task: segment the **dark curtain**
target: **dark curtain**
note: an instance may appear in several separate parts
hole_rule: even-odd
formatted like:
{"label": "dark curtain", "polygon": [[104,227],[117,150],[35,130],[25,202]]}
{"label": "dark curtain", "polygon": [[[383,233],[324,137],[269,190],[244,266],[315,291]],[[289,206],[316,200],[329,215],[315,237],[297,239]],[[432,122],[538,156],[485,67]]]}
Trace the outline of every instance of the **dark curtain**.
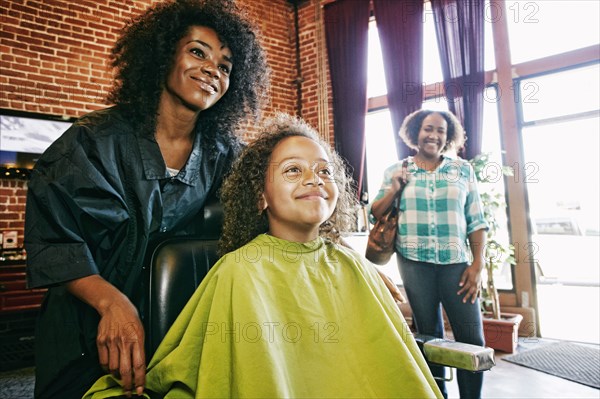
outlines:
{"label": "dark curtain", "polygon": [[333,96],[334,129],[336,150],[349,164],[353,169],[353,177],[357,184],[359,197],[366,190],[365,165],[365,139],[364,135],[365,117],[367,106],[366,90],[367,80],[367,57],[369,10],[369,0],[339,0],[324,7],[324,22]]}
{"label": "dark curtain", "polygon": [[483,111],[484,69],[484,1],[440,0],[432,0],[432,5],[444,80],[444,85],[449,108],[463,124],[468,138],[465,149],[459,154],[465,158],[470,159],[481,152]]}
{"label": "dark curtain", "polygon": [[421,108],[423,97],[422,73],[423,61],[423,0],[374,0],[374,12],[381,45],[388,91],[387,96],[399,160],[409,155],[412,151],[398,136],[399,129],[404,119],[408,114]]}

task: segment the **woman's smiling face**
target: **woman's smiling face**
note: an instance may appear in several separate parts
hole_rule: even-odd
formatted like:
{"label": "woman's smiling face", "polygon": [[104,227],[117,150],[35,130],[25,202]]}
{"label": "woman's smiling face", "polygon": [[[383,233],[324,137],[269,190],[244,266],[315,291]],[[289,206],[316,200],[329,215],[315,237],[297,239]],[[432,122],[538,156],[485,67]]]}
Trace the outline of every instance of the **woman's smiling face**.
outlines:
{"label": "woman's smiling face", "polygon": [[165,88],[163,94],[169,96],[174,103],[180,103],[196,112],[208,109],[221,99],[228,89],[230,76],[233,67],[231,51],[226,43],[222,42],[217,33],[211,28],[203,26],[191,26],[187,34],[178,43],[172,68],[167,77]]}
{"label": "woman's smiling face", "polygon": [[430,113],[423,121],[418,136],[418,150],[420,154],[428,158],[436,158],[440,156],[446,147],[447,139],[447,130],[448,124],[444,117],[438,113]]}

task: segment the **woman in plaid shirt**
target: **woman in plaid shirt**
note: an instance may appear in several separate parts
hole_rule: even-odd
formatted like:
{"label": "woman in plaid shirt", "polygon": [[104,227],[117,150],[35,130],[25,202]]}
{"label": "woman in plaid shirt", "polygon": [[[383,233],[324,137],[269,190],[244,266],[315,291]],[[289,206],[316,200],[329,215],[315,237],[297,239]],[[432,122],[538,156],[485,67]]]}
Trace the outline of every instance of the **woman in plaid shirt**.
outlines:
{"label": "woman in plaid shirt", "polygon": [[[400,136],[408,146],[418,151],[415,155],[407,158],[407,167],[400,161],[386,169],[382,185],[371,207],[372,218],[378,219],[392,203],[403,186],[400,202],[401,215],[399,221],[396,249],[400,272],[413,313],[416,328],[419,333],[443,338],[444,328],[441,305],[447,314],[456,341],[483,346],[484,339],[478,295],[481,284],[481,272],[484,265],[483,252],[487,227],[473,169],[467,161],[445,155],[451,150],[459,150],[465,142],[464,130],[454,115],[448,112],[419,110],[406,117],[400,130]],[[483,374],[458,370],[457,375],[461,398],[480,398]],[[433,376],[444,377],[444,367],[431,365]],[[444,380],[437,380],[443,395],[447,397]]]}

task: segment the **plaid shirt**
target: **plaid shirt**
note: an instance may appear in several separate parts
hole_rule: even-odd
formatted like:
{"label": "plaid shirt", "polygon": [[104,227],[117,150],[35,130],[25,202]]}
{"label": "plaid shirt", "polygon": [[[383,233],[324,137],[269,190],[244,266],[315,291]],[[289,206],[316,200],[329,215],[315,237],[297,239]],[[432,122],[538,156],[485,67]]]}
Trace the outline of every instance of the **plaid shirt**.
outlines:
{"label": "plaid shirt", "polygon": [[[475,231],[487,228],[475,175],[471,165],[463,159],[452,159],[444,156],[442,162],[435,171],[430,172],[417,167],[412,157],[408,158],[409,181],[402,194],[400,204],[401,213],[396,241],[396,249],[404,257],[412,260],[437,264],[446,264],[471,262],[472,257],[467,240],[468,235]],[[385,170],[383,183],[374,201],[383,197],[384,193],[391,188],[391,176],[402,167],[402,162],[398,162]],[[371,222],[375,222],[374,216],[370,213]]]}

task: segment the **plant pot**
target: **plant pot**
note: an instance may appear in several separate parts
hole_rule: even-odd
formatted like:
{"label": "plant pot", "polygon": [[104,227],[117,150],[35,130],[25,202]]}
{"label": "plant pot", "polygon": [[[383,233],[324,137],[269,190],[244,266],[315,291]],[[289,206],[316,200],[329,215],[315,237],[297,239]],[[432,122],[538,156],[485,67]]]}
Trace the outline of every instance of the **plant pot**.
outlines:
{"label": "plant pot", "polygon": [[483,323],[485,342],[487,346],[500,351],[508,353],[514,353],[518,342],[518,329],[523,316],[519,314],[505,313],[501,313],[501,319],[498,320],[491,318],[491,313],[484,312],[483,317]]}

